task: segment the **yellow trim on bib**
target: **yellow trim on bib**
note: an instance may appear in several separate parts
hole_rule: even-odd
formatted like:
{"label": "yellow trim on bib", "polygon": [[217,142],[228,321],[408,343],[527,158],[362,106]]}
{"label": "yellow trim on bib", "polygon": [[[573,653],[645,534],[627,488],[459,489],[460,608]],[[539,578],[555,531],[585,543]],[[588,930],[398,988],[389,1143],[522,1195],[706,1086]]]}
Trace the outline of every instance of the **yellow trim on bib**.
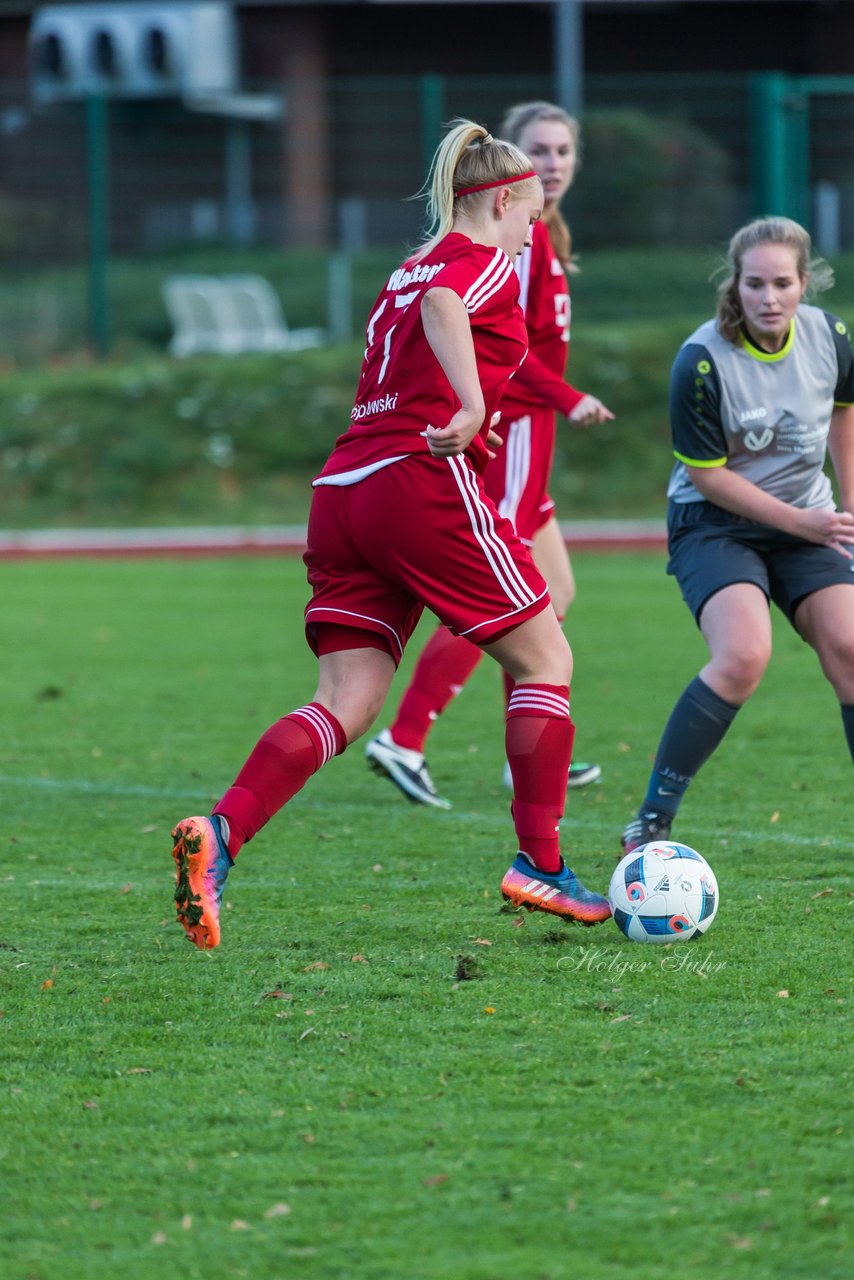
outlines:
{"label": "yellow trim on bib", "polygon": [[728,457],[724,456],[715,460],[696,460],[682,455],[675,450],[673,452],[677,460],[688,466],[700,468],[716,468],[725,465]]}
{"label": "yellow trim on bib", "polygon": [[747,336],[744,336],[743,345],[744,349],[748,355],[757,360],[767,363],[775,362],[785,357],[790,351],[794,342],[796,321],[794,315],[790,324],[789,332],[786,342],[779,352],[773,353],[768,353],[753,345]]}

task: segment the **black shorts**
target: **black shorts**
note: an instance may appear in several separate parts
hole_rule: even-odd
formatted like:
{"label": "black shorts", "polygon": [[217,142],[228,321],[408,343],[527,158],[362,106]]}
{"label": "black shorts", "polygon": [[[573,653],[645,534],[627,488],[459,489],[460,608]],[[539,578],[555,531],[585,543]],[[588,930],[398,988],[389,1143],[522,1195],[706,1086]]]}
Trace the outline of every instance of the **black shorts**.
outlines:
{"label": "black shorts", "polygon": [[785,534],[770,527],[732,514],[713,504],[703,501],[681,504],[670,502],[668,510],[668,573],[676,577],[683,597],[698,624],[703,607],[710,597],[726,586],[741,582],[753,583],[793,622],[795,610],[803,599],[821,588],[841,583],[854,585],[854,560],[847,559],[833,549]]}

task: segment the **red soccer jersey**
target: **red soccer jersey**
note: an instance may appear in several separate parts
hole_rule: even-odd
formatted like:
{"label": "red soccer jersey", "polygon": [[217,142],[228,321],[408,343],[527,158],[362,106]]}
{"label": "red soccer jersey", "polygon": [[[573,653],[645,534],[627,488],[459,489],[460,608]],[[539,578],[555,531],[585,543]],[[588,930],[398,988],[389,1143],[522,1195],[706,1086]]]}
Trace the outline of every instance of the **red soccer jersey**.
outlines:
{"label": "red soccer jersey", "polygon": [[566,383],[563,377],[569,350],[570,322],[570,301],[566,273],[552,246],[545,222],[539,221],[533,225],[533,245],[519,256],[516,267],[520,282],[520,304],[524,313],[529,337],[530,350],[523,365],[508,387],[501,409],[503,419],[508,422],[533,408],[555,408],[567,417],[584,395]]}
{"label": "red soccer jersey", "polygon": [[420,311],[421,300],[429,287],[444,286],[456,292],[465,304],[471,326],[479,377],[486,408],[483,426],[465,453],[477,471],[483,470],[488,459],[485,441],[491,416],[497,408],[508,381],[524,359],[528,344],[524,318],[518,303],[519,282],[511,260],[500,248],[476,244],[464,235],[452,232],[416,263],[409,260],[393,273],[379,296],[368,321],[366,348],[350,427],[338,440],[320,475],[326,477],[356,470],[399,456],[429,451],[422,434],[428,425],[444,428],[461,405],[425,337]]}

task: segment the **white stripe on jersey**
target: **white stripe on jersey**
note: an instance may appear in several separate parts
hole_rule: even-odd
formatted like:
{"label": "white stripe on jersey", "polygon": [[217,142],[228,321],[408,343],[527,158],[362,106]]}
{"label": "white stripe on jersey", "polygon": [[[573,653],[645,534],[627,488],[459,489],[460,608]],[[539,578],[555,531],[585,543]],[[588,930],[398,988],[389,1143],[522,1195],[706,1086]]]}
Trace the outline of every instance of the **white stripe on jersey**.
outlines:
{"label": "white stripe on jersey", "polygon": [[534,602],[537,597],[525,581],[516,564],[508,547],[496,533],[492,511],[482,500],[479,493],[476,478],[467,461],[458,454],[447,459],[463,499],[475,537],[482,548],[499,584],[507,596],[519,609]]}
{"label": "white stripe on jersey", "polygon": [[291,713],[292,716],[305,719],[315,730],[319,738],[322,752],[321,766],[325,764],[334,756],[336,746],[335,735],[329,722],[317,708],[312,706],[304,706]]}
{"label": "white stripe on jersey", "polygon": [[528,295],[531,270],[532,250],[530,246],[526,246],[516,259],[515,268],[520,281],[520,289],[519,304],[524,312],[527,312]]}
{"label": "white stripe on jersey", "polygon": [[529,477],[531,458],[531,415],[525,415],[510,424],[506,440],[505,453],[505,492],[499,504],[499,512],[515,524],[518,508]]}
{"label": "white stripe on jersey", "polygon": [[569,702],[567,697],[523,685],[515,688],[508,704],[508,712],[539,712],[556,718],[569,719]]}
{"label": "white stripe on jersey", "polygon": [[463,302],[468,312],[477,311],[503,285],[513,270],[513,266],[509,258],[502,249],[496,248],[493,258],[488,266],[462,297]]}
{"label": "white stripe on jersey", "polygon": [[499,278],[495,278],[488,289],[482,290],[477,300],[477,306],[473,305],[468,308],[470,313],[482,306],[496,293],[503,287],[506,281],[513,273],[513,267],[508,258],[506,265],[502,271]]}

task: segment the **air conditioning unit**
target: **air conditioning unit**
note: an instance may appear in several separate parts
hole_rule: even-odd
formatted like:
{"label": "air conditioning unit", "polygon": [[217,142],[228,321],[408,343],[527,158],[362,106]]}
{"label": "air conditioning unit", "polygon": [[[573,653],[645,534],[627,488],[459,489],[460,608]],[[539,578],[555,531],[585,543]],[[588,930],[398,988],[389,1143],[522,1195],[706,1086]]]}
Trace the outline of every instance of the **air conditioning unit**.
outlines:
{"label": "air conditioning unit", "polygon": [[36,11],[28,35],[30,78],[34,99],[44,103],[82,99],[96,93],[129,98],[218,95],[236,92],[238,77],[236,27],[231,5],[214,0],[173,0],[169,3],[152,0],[121,0],[117,3],[49,5]]}

